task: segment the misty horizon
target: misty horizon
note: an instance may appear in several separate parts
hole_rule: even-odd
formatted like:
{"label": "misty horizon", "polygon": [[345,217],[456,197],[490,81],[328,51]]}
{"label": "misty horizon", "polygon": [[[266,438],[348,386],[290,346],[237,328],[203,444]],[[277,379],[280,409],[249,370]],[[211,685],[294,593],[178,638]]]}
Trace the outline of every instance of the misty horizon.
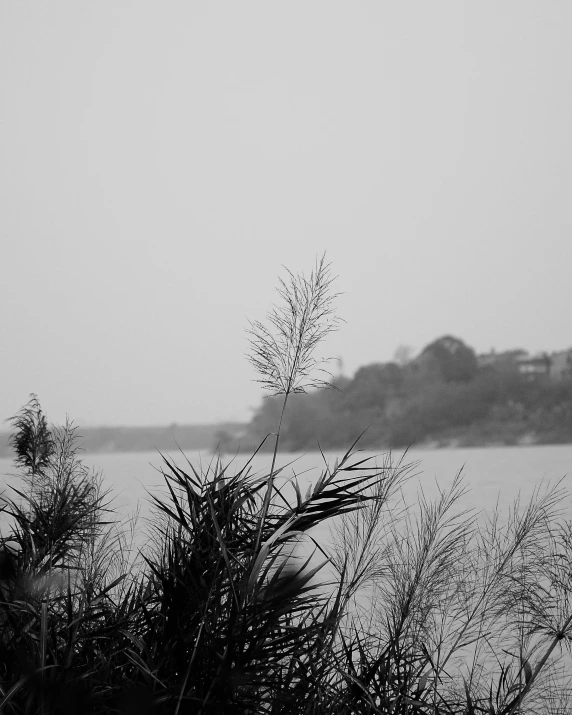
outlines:
{"label": "misty horizon", "polygon": [[572,101],[570,97],[572,4],[508,0],[504,3],[441,2],[337,4],[320,0],[283,6],[256,1],[212,5],[57,1],[47,4],[3,3],[0,12],[0,187],[4,199],[0,222],[4,260],[0,285],[2,320],[2,421],[15,413],[36,392],[50,421],[95,425],[209,424],[248,420],[263,396],[246,359],[248,320],[262,320],[276,299],[275,287],[285,268],[305,272],[325,250],[336,278],[336,312],[345,322],[323,345],[323,354],[342,359],[344,373],[351,376],[362,365],[390,361],[400,344],[418,351],[441,334],[458,336],[478,353],[521,348],[533,353],[566,349],[572,342],[566,307],[572,304],[571,257]]}

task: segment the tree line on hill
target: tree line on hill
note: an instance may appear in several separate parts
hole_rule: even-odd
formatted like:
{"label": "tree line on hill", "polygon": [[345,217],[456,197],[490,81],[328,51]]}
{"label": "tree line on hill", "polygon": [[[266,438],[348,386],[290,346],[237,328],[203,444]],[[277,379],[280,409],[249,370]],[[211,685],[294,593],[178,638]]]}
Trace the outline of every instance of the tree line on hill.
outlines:
{"label": "tree line on hill", "polygon": [[[373,448],[384,447],[394,448],[423,443],[466,446],[492,444],[547,443],[572,443],[572,379],[569,375],[553,381],[547,374],[530,374],[519,369],[519,359],[523,351],[508,351],[480,365],[474,350],[456,337],[444,336],[427,345],[417,358],[401,362],[376,363],[360,367],[352,379],[340,375],[332,380],[332,389],[293,395],[283,418],[281,448],[292,451],[315,449],[318,443],[322,449],[336,448],[350,442],[365,429],[360,445]],[[281,400],[268,396],[256,411],[241,442],[241,448],[258,444],[274,429],[281,410]],[[236,447],[237,443],[220,436],[222,448]]]}

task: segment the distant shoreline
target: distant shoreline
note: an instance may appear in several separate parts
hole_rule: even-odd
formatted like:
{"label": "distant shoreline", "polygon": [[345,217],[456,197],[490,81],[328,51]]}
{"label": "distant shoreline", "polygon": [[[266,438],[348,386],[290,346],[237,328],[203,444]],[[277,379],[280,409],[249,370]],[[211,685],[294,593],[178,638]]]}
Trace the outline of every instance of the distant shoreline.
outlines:
{"label": "distant shoreline", "polygon": [[[178,425],[143,427],[84,427],[78,426],[76,432],[80,449],[86,454],[121,453],[155,451],[171,451],[179,447],[183,450],[215,449],[219,442],[239,439],[246,429],[246,424],[231,422],[225,423],[197,425]],[[9,442],[10,432],[2,432],[0,436],[0,458],[12,458],[13,452]]]}
{"label": "distant shoreline", "polygon": [[[260,446],[253,443],[246,423],[221,423],[208,425],[175,425],[155,427],[77,427],[77,434],[81,451],[85,454],[117,454],[140,453],[157,451],[171,453],[179,448],[184,451],[206,450],[223,454],[250,453]],[[410,445],[412,448],[426,450],[536,446],[563,445],[572,444],[572,436],[560,434],[546,434],[507,429],[507,425],[493,436],[487,431],[470,427],[447,432]],[[4,431],[0,436],[0,459],[10,459],[14,456],[9,443],[10,433]],[[290,445],[282,443],[280,451],[284,453],[318,450],[317,444],[292,449]],[[409,445],[366,444],[364,448],[376,450],[403,449]],[[347,444],[327,445],[326,450],[345,449]],[[269,443],[260,452],[272,451]]]}

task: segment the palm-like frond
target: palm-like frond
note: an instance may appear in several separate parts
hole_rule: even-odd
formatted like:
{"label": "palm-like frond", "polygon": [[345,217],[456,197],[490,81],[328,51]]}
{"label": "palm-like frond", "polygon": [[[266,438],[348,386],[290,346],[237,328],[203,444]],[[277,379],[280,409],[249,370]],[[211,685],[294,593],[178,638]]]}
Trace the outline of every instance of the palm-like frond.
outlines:
{"label": "palm-like frond", "polygon": [[[260,477],[244,469],[233,475],[219,462],[207,476],[191,469],[189,474],[165,457],[163,471],[169,499],[153,496],[157,515],[154,531],[163,548],[147,559],[152,587],[138,636],[141,640],[140,659],[152,649],[144,642],[152,635],[154,645],[153,662],[144,668],[164,684],[172,683],[169,692],[187,703],[205,701],[205,709],[243,707],[247,701],[261,710],[281,702],[290,702],[292,690],[338,620],[341,601],[328,598],[319,579],[324,563],[317,563],[311,555],[303,558],[294,553],[307,532],[325,521],[361,508],[375,497],[370,488],[389,478],[387,469],[380,470],[349,452],[332,470],[326,469],[303,499],[296,484],[294,502],[290,504],[283,491],[274,485],[270,507],[261,527],[259,513],[270,476]],[[260,682],[265,682],[265,696],[260,693]]]}

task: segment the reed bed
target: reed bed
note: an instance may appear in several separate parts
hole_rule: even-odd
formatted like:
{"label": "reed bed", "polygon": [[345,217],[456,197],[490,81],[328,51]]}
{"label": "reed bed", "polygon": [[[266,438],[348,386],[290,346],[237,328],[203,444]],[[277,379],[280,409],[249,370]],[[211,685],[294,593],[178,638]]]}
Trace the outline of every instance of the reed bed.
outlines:
{"label": "reed bed", "polygon": [[[274,433],[274,455],[267,474],[254,474],[250,462],[239,470],[217,458],[203,468],[163,456],[164,495],[149,496],[153,504],[152,539],[142,552],[130,547],[135,524],[120,523],[100,477],[83,466],[73,425],[50,429],[35,397],[13,420],[15,461],[22,485],[3,497],[5,524],[0,546],[0,713],[96,713],[357,715],[421,713],[502,715],[570,712],[569,644],[572,633],[572,525],[561,517],[560,504],[569,497],[561,484],[541,485],[528,504],[515,502],[506,516],[497,511],[487,519],[457,506],[465,488],[460,476],[432,501],[420,494],[417,504],[405,503],[402,490],[412,467],[387,455],[379,464],[361,454],[358,439],[336,463],[324,464],[319,478],[303,493],[295,478],[281,487],[276,462],[281,427]],[[271,313],[269,321],[250,324],[251,357],[265,387],[284,397],[284,411],[291,393],[322,384],[311,374],[320,364],[313,351],[337,324],[333,316],[330,269],[322,258],[308,277],[289,273],[280,290],[282,305]],[[330,522],[331,539],[315,543],[312,529]]]}

